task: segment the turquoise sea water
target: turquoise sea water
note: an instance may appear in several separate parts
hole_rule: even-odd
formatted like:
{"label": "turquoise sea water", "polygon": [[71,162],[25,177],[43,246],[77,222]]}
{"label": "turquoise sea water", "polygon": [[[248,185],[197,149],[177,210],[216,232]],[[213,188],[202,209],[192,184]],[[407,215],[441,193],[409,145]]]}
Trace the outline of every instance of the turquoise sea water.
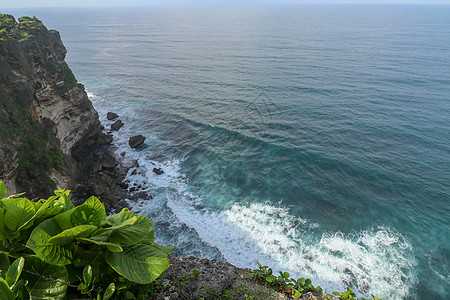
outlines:
{"label": "turquoise sea water", "polygon": [[[449,299],[450,212],[450,6],[267,6],[263,7],[205,7],[126,9],[35,9],[11,11],[17,16],[27,14],[39,16],[48,27],[59,30],[68,51],[67,60],[79,81],[84,84],[106,127],[110,125],[105,117],[107,111],[116,111],[126,124],[114,138],[121,165],[132,165],[136,159],[140,167],[130,170],[128,180],[153,197],[145,196],[129,205],[153,218],[160,243],[176,245],[175,254],[203,256],[225,260],[239,266],[255,268],[257,261],[300,276],[309,276],[329,292],[349,284],[363,295],[371,293],[387,299]],[[147,148],[138,152],[128,148],[126,138],[139,132],[147,137]],[[166,172],[159,177],[151,171],[156,165]]]}

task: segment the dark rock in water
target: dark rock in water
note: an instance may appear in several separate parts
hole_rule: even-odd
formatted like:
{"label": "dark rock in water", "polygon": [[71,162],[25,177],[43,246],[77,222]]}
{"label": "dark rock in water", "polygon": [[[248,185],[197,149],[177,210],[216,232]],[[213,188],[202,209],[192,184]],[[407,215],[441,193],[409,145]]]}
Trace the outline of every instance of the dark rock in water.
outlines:
{"label": "dark rock in water", "polygon": [[119,117],[116,113],[112,112],[108,112],[107,115],[107,119],[109,120],[113,120]]}
{"label": "dark rock in water", "polygon": [[153,172],[157,174],[158,175],[160,175],[164,173],[165,172],[161,169],[163,168],[153,168]]}
{"label": "dark rock in water", "polygon": [[104,168],[108,169],[116,167],[118,163],[114,154],[114,153],[108,150],[104,152],[101,161],[103,169]]}
{"label": "dark rock in water", "polygon": [[120,119],[116,121],[111,125],[111,130],[116,131],[118,131],[122,126],[123,128],[124,124]]}
{"label": "dark rock in water", "polygon": [[145,137],[141,135],[136,135],[138,136],[134,136],[129,139],[129,143],[130,147],[135,148],[136,148],[143,144],[146,138],[147,137]]}

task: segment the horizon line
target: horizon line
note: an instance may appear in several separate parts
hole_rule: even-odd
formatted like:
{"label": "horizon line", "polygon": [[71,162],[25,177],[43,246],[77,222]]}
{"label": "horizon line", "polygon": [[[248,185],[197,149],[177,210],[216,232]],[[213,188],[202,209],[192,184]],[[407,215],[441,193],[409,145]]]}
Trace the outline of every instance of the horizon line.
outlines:
{"label": "horizon line", "polygon": [[350,5],[355,6],[450,6],[450,3],[376,3],[344,2],[340,3],[324,2],[319,3],[307,2],[301,3],[244,3],[240,4],[236,3],[220,3],[216,4],[212,3],[190,3],[184,4],[180,3],[172,4],[163,3],[159,4],[131,5],[113,5],[109,6],[93,5],[72,5],[64,6],[66,5],[58,6],[33,6],[11,7],[4,7],[0,8],[0,11],[4,9],[23,9],[64,8],[136,8],[143,7],[141,8],[160,7],[214,7],[229,6],[227,7],[236,6],[339,6],[343,5],[346,6]]}

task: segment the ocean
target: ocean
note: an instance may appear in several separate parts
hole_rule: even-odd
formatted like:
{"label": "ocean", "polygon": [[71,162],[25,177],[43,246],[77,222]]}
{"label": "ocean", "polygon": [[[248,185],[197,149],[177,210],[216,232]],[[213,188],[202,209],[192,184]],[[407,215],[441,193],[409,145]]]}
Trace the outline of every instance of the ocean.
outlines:
{"label": "ocean", "polygon": [[[16,16],[35,15],[49,28],[59,30],[68,52],[66,60],[79,81],[84,84],[105,128],[111,127],[105,112],[117,112],[126,125],[114,134],[115,151],[122,166],[130,167],[127,177],[131,188],[142,195],[137,200],[129,201],[130,208],[153,219],[158,243],[175,246],[174,254],[213,258],[226,261],[241,267],[257,268],[257,261],[299,277],[309,277],[326,291],[343,290],[348,284],[362,296],[373,294],[385,299],[449,299],[450,215],[450,6],[396,6],[320,5],[262,6],[203,6],[136,8],[11,9],[2,11]],[[135,150],[128,147],[128,137],[142,133],[146,138],[146,149]],[[162,176],[152,172],[155,167],[164,169]]]}

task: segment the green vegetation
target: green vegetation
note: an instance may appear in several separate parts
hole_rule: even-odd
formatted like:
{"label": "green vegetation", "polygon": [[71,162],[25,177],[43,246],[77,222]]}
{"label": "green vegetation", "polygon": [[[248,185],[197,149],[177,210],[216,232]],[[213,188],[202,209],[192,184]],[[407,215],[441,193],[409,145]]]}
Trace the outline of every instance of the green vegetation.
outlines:
{"label": "green vegetation", "polygon": [[24,16],[19,18],[18,17],[18,21],[21,23],[32,22],[36,22],[39,26],[43,26],[42,20],[41,22],[37,17],[33,16],[33,17]]}
{"label": "green vegetation", "polygon": [[[65,90],[71,87],[76,83],[76,79],[69,67],[65,64],[63,63],[59,63],[57,64],[51,61],[48,60],[44,62],[46,71],[52,74],[58,73],[59,77],[64,81],[64,84],[58,87],[58,89],[63,90]],[[84,87],[80,82],[77,87]]]}
{"label": "green vegetation", "polygon": [[10,77],[12,76],[14,78],[16,77],[14,73],[13,74],[12,69],[8,62],[0,58],[0,72]]}
{"label": "green vegetation", "polygon": [[179,283],[178,285],[180,289],[184,287],[191,279],[193,279],[197,280],[199,275],[199,271],[198,269],[194,269],[194,271],[192,273],[185,276],[181,276],[179,279]]}
{"label": "green vegetation", "polygon": [[16,23],[14,18],[12,15],[6,14],[0,14],[0,36],[3,30],[5,30],[4,32],[8,31],[12,29]]}
{"label": "green vegetation", "polygon": [[290,274],[287,272],[280,272],[280,275],[278,276],[273,275],[273,271],[267,266],[263,266],[258,262],[259,268],[253,271],[250,275],[255,278],[261,283],[266,284],[273,289],[286,294],[291,295],[296,298],[300,298],[302,295],[302,293],[311,292],[322,292],[320,286],[316,287],[313,286],[310,279],[301,278],[299,279],[290,278]]}
{"label": "green vegetation", "polygon": [[6,90],[0,86],[0,108],[8,112],[10,121],[5,123],[0,121],[0,142],[4,142],[8,143],[14,141],[19,143],[18,156],[18,165],[16,170],[17,178],[17,182],[24,188],[30,191],[34,194],[44,193],[56,187],[54,183],[49,176],[52,168],[59,170],[64,166],[64,158],[56,138],[52,133],[50,129],[43,128],[37,121],[32,118],[30,111],[26,104],[12,100]]}
{"label": "green vegetation", "polygon": [[254,282],[244,279],[237,282],[229,289],[224,290],[220,295],[214,298],[221,300],[232,300],[237,299],[256,300],[263,299],[272,300],[279,299],[279,294],[275,291],[264,286],[259,284],[255,284]]}
{"label": "green vegetation", "polygon": [[[23,187],[28,189],[33,188],[34,182],[30,179],[42,177],[43,170],[50,170],[51,168],[60,169],[64,163],[62,151],[55,145],[48,145],[48,139],[49,135],[47,135],[47,139],[39,140],[35,137],[31,135],[26,135],[25,141],[19,149],[19,159],[16,171],[18,176],[18,180],[23,186]],[[54,187],[53,181],[48,176],[45,178],[40,178],[41,181],[44,181],[43,184]]]}
{"label": "green vegetation", "polygon": [[[250,275],[250,277],[256,278],[259,283],[264,284],[270,287],[274,290],[296,298],[300,298],[304,294],[308,292],[319,294],[322,299],[331,299],[331,296],[324,294],[320,286],[316,287],[313,286],[311,280],[303,277],[298,279],[290,278],[290,274],[287,272],[280,272],[279,276],[273,275],[273,270],[258,263],[259,268],[254,270]],[[357,300],[356,295],[349,286],[342,294],[336,291],[331,294],[338,296],[343,300]],[[372,295],[371,295],[374,300],[384,300]],[[371,300],[364,298],[358,298],[361,300]]]}
{"label": "green vegetation", "polygon": [[104,205],[96,197],[91,197],[82,205],[75,207],[68,197],[70,191],[56,190],[54,196],[34,202],[17,195],[5,198],[6,192],[4,184],[0,180],[0,298],[9,300],[18,299],[88,299],[145,299],[151,291],[152,284],[169,266],[167,257],[174,247],[159,246],[154,241],[154,231],[151,220],[144,216],[134,214],[126,208],[116,215],[106,216]]}
{"label": "green vegetation", "polygon": [[72,72],[68,66],[64,64],[60,64],[58,67],[58,70],[61,75],[64,82],[64,84],[60,87],[59,88],[63,90],[65,90],[70,87],[71,87],[76,83],[76,79]]}
{"label": "green vegetation", "polygon": [[[0,109],[4,109],[5,111],[9,112],[10,116],[11,124],[4,124],[0,122],[0,141],[4,141],[9,140],[13,138],[23,129],[24,125],[24,120],[27,113],[26,107],[12,100],[9,95],[7,91],[0,85]],[[10,66],[6,62],[4,63],[0,62],[0,66]]]}
{"label": "green vegetation", "polygon": [[[30,36],[35,35],[39,37],[48,34],[47,30],[43,25],[42,21],[35,17],[29,17],[25,16],[18,19],[18,24],[12,15],[4,14],[0,14],[0,41],[20,41],[25,39]],[[17,27],[17,31],[13,30]]]}

